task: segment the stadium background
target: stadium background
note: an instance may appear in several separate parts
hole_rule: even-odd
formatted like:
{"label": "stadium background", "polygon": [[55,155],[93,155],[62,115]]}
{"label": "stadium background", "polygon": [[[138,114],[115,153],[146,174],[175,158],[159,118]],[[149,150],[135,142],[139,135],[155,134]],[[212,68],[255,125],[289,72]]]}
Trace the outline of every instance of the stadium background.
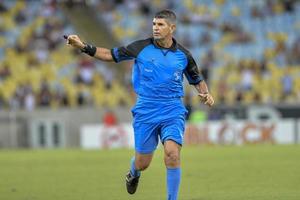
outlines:
{"label": "stadium background", "polygon": [[[66,34],[78,34],[86,42],[109,48],[127,44],[132,41],[150,36],[151,32],[153,15],[156,11],[167,8],[174,10],[178,17],[176,36],[177,40],[191,51],[206,80],[215,99],[215,106],[211,108],[201,105],[197,97],[196,91],[186,83],[184,102],[190,112],[186,132],[187,161],[191,154],[200,156],[202,163],[207,159],[225,156],[224,161],[231,160],[233,155],[247,157],[260,162],[266,158],[275,158],[269,163],[262,162],[262,166],[266,169],[271,166],[278,165],[277,161],[283,160],[280,170],[288,170],[283,163],[290,163],[290,173],[273,179],[286,190],[263,191],[254,198],[251,188],[241,195],[236,194],[233,189],[226,197],[221,191],[214,196],[204,186],[194,198],[192,194],[186,194],[185,199],[261,199],[299,199],[299,174],[299,168],[300,114],[300,2],[291,0],[139,0],[115,0],[111,1],[99,0],[43,0],[2,0],[0,6],[0,168],[3,172],[12,167],[17,160],[25,157],[35,165],[26,165],[25,169],[41,165],[48,158],[60,163],[61,159],[48,149],[56,149],[67,158],[75,152],[82,161],[76,163],[82,166],[83,161],[89,163],[78,148],[104,150],[85,154],[92,154],[95,161],[99,155],[106,154],[120,158],[124,154],[123,163],[114,163],[114,166],[123,166],[122,170],[126,170],[133,144],[130,109],[136,99],[131,87],[131,61],[118,64],[101,62],[80,53],[67,46],[62,36]],[[18,196],[14,187],[7,192],[9,180],[0,191],[4,199],[14,199],[25,198],[23,194]],[[189,177],[192,183],[206,184],[206,177],[199,181]],[[204,165],[199,169],[219,175],[215,171]],[[85,199],[85,193],[80,196],[66,196],[71,199]],[[109,199],[109,197],[93,195],[89,199]],[[153,169],[161,169],[160,161],[155,160]],[[43,199],[51,198],[51,189],[47,191]],[[0,172],[1,177],[13,180],[9,175]],[[63,167],[71,167],[73,156]],[[275,168],[270,175],[276,177],[279,168]],[[35,158],[31,153],[33,149],[39,149]],[[246,164],[244,160],[235,160],[240,165]],[[27,199],[34,199],[34,195],[25,194]],[[116,193],[112,199],[123,199]],[[22,187],[27,188],[22,183],[27,181],[18,180]],[[65,199],[61,193],[56,199]],[[19,175],[26,177],[23,172],[19,169]],[[219,163],[221,169],[228,164]],[[125,148],[130,148],[124,153],[119,153]],[[51,169],[44,169],[44,173],[51,172]],[[148,199],[138,195],[137,199]],[[40,199],[39,192],[33,193]],[[70,186],[66,193],[74,189]],[[275,144],[288,144],[281,147]],[[162,200],[163,194],[156,198]],[[184,190],[192,191],[194,187]],[[203,150],[203,146],[211,150]],[[251,153],[262,156],[255,157]],[[264,178],[263,172],[259,180]],[[43,175],[35,175],[43,179]],[[210,180],[212,185],[217,183]],[[245,145],[245,149],[238,149]],[[158,159],[162,156],[158,153]],[[271,178],[268,183],[272,184]]]}

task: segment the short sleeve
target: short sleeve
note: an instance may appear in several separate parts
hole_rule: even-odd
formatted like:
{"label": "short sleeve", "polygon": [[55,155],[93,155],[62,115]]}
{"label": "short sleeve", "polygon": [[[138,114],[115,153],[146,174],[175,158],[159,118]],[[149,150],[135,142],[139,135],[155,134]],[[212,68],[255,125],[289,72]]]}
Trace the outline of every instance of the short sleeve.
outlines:
{"label": "short sleeve", "polygon": [[138,40],[140,41],[136,41],[126,46],[117,47],[112,49],[111,48],[111,53],[114,60],[117,63],[125,60],[129,60],[137,58],[138,55],[141,50],[149,43],[148,40]]}
{"label": "short sleeve", "polygon": [[190,53],[188,53],[186,54],[187,58],[187,65],[184,71],[184,73],[190,84],[195,85],[199,83],[200,81],[204,80],[203,76],[202,75],[199,71],[196,63],[194,59]]}

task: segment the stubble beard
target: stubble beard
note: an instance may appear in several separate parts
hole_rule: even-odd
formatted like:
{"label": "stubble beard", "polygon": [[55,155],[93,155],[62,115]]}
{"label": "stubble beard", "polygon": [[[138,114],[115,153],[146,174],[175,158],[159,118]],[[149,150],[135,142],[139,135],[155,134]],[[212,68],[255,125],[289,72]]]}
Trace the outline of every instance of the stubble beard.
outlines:
{"label": "stubble beard", "polygon": [[154,40],[156,40],[157,41],[158,40],[159,42],[159,40],[163,39],[162,36],[155,36],[153,35]]}

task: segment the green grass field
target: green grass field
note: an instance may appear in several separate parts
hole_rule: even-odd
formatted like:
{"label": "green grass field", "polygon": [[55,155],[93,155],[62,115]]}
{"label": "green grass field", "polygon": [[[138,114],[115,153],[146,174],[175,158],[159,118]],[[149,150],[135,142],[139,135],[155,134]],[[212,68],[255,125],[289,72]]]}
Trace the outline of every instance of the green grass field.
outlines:
{"label": "green grass field", "polygon": [[[163,163],[162,149],[158,149],[150,168],[142,174],[142,178],[137,193],[132,196],[126,193],[124,182],[124,176],[129,166],[129,161],[133,151],[129,150],[92,151],[70,150],[46,150],[14,151],[4,150],[0,151],[0,200],[125,200],[129,199],[136,200],[165,200],[165,169]],[[184,147],[182,151],[182,179],[179,200],[300,200],[300,146],[267,146],[225,147]]]}

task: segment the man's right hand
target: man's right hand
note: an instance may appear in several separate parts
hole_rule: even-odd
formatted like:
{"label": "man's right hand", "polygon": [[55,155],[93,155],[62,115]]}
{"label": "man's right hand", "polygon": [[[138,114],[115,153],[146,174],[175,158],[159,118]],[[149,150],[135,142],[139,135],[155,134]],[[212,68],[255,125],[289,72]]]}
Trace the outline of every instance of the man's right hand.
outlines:
{"label": "man's right hand", "polygon": [[67,45],[70,45],[81,50],[82,49],[86,46],[85,45],[80,39],[77,35],[69,35],[69,37],[68,35],[66,39],[67,41]]}

